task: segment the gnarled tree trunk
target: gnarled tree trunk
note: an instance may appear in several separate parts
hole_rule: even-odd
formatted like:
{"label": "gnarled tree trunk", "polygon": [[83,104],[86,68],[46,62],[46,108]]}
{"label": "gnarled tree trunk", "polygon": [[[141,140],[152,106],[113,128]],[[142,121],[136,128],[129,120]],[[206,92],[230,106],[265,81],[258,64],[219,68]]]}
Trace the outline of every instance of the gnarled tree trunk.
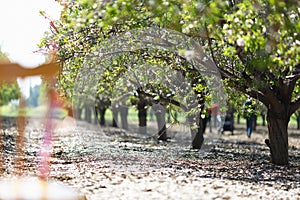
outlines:
{"label": "gnarled tree trunk", "polygon": [[269,134],[270,147],[272,163],[278,165],[287,165],[288,163],[288,133],[287,128],[288,130],[288,124],[290,116],[288,114],[287,109],[285,109],[279,113],[275,113],[270,110],[268,110],[267,118]]}
{"label": "gnarled tree trunk", "polygon": [[165,117],[166,119],[166,109],[163,104],[159,103],[161,102],[157,102],[152,105],[152,109],[154,112],[156,117],[158,130],[158,140],[161,140],[166,141],[167,139],[167,135],[166,122]]}
{"label": "gnarled tree trunk", "polygon": [[199,123],[200,127],[196,129],[191,129],[192,135],[192,148],[195,149],[201,149],[202,146],[204,141],[204,136],[203,136],[205,129],[203,128],[204,124],[203,118],[202,120],[200,117]]}
{"label": "gnarled tree trunk", "polygon": [[[195,149],[201,149],[202,145],[204,141],[204,135],[203,137],[204,131],[204,127],[203,129],[204,123],[204,122],[202,118],[200,116],[199,118],[195,115],[191,115],[187,117],[188,123],[189,124],[192,138],[192,148]],[[194,127],[194,125],[197,125],[197,127]]]}
{"label": "gnarled tree trunk", "polygon": [[139,132],[143,134],[147,133],[147,103],[146,99],[142,96],[140,94],[139,99],[137,103],[138,114],[139,122]]}

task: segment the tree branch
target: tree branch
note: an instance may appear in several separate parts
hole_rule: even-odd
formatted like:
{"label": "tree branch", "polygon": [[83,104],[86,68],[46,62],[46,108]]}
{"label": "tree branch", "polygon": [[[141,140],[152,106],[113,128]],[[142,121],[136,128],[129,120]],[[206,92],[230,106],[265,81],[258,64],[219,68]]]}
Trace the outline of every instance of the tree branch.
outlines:
{"label": "tree branch", "polygon": [[288,84],[288,90],[287,95],[289,95],[291,97],[297,82],[300,78],[300,74],[296,74],[294,75],[286,76],[286,80],[288,81],[287,86]]}
{"label": "tree branch", "polygon": [[[166,98],[162,96],[160,96],[160,101],[166,103],[171,103],[171,104],[179,107],[183,109],[185,113],[186,112],[188,111],[188,108],[184,105],[177,101],[173,99]],[[140,90],[139,88],[138,93],[147,97],[153,98],[157,96],[156,95],[150,94],[144,91],[145,90]]]}
{"label": "tree branch", "polygon": [[300,107],[300,96],[298,96],[292,103],[291,101],[289,115],[291,115],[297,111]]}

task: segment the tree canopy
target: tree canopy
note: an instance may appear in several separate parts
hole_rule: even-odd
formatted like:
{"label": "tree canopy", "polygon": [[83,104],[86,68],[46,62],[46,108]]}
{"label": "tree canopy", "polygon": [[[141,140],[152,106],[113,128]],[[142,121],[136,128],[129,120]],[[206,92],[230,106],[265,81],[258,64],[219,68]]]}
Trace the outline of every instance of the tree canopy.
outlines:
{"label": "tree canopy", "polygon": [[[118,0],[112,1],[78,0],[74,1],[60,1],[64,7],[60,21],[50,21],[51,31],[41,42],[41,47],[48,49],[57,49],[60,61],[64,62],[64,68],[60,79],[61,87],[67,95],[71,97],[77,76],[87,55],[96,51],[100,44],[109,38],[128,31],[151,27],[176,31],[198,43],[204,49],[203,53],[208,55],[221,74],[224,84],[233,94],[235,90],[259,100],[267,107],[268,111],[269,136],[272,160],[276,164],[288,164],[288,140],[287,127],[290,117],[300,106],[300,95],[298,86],[299,78],[300,41],[299,2],[295,0],[289,1],[259,0],[251,1],[247,0],[235,1],[231,0],[225,1],[220,0],[206,1],[161,0],[145,1]],[[114,61],[119,66],[108,70],[107,79],[114,83],[114,78],[128,69]],[[193,63],[189,65],[181,65],[181,71],[195,74],[190,69],[194,67]],[[161,52],[155,51],[152,56],[162,55]],[[134,52],[140,57],[144,52]],[[196,84],[194,89],[203,84]],[[177,63],[173,58],[173,62],[167,64]],[[201,61],[208,57],[204,56]],[[155,37],[152,42],[156,42]]]}

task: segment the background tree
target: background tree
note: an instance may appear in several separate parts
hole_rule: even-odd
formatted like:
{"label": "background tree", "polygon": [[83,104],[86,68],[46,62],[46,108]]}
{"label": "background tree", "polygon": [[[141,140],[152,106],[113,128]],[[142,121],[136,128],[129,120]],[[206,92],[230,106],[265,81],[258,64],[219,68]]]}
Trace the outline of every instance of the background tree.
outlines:
{"label": "background tree", "polygon": [[33,107],[37,107],[39,105],[40,93],[41,89],[41,85],[34,85],[36,86],[31,87],[33,86],[30,87],[30,92],[29,97],[25,100],[27,101],[27,105]]}
{"label": "background tree", "polygon": [[11,100],[14,100],[19,99],[20,91],[19,87],[17,83],[2,83],[0,86],[0,105],[4,105],[8,104]]}
{"label": "background tree", "polygon": [[[95,1],[71,1],[62,14],[62,21],[59,23],[52,23],[53,33],[47,40],[42,41],[42,45],[51,49],[54,43],[58,50],[60,57],[64,62],[64,69],[62,73],[61,82],[62,89],[66,92],[67,95],[72,96],[72,92],[69,88],[74,87],[74,81],[82,64],[83,57],[88,55],[92,51],[103,41],[107,38],[119,33],[125,32],[132,29],[159,25],[158,17],[152,16],[152,13],[147,11],[144,2],[120,1],[109,1],[104,3],[100,3]],[[185,64],[181,67],[173,67],[173,70],[181,71],[182,74],[189,79],[196,96],[198,97],[199,110],[202,112],[204,104],[204,96],[205,87],[199,87],[203,82],[199,78],[197,71],[192,65]],[[134,56],[149,57],[153,60],[161,59],[170,67],[172,62],[176,64],[176,59],[180,60],[184,60],[182,56],[170,56],[159,51],[152,52],[144,48],[143,52],[130,52],[136,55]],[[121,66],[116,60],[116,64],[107,66],[112,66],[104,73],[108,76],[102,80],[114,85],[114,77],[118,77],[126,68],[126,66]],[[198,143],[194,143],[193,147],[200,148],[203,141],[203,136],[202,129],[198,129],[197,131],[193,131],[200,139]],[[202,126],[201,119],[198,126]],[[190,117],[192,120],[196,117]],[[85,15],[89,12],[89,16]],[[158,92],[160,88],[156,88]],[[113,68],[114,65],[118,65],[114,68]],[[183,63],[188,61],[181,61]]]}
{"label": "background tree", "polygon": [[[20,89],[16,81],[12,83],[8,83],[2,82],[0,79],[0,106],[8,104],[11,100],[18,99],[20,94]],[[1,47],[0,49],[0,62],[5,63],[9,62],[8,56],[6,53],[2,52]]]}

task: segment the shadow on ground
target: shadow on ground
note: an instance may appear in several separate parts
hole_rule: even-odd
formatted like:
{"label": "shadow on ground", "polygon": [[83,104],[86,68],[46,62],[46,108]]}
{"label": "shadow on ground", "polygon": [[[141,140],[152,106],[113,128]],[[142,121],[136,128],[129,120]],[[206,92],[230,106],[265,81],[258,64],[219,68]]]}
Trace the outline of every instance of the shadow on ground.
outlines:
{"label": "shadow on ground", "polygon": [[[204,134],[206,139],[203,149],[199,150],[190,149],[190,134],[186,131],[180,131],[180,127],[168,130],[169,142],[158,142],[155,138],[156,133],[155,126],[150,124],[149,134],[143,135],[109,127],[100,127],[87,124],[79,121],[76,127],[63,127],[58,120],[54,134],[50,178],[58,180],[68,185],[79,188],[87,195],[88,199],[142,199],[146,196],[150,199],[194,199],[193,190],[207,197],[202,199],[213,199],[219,197],[230,197],[234,199],[247,197],[256,198],[269,196],[265,199],[276,199],[278,194],[282,197],[288,197],[299,196],[300,178],[300,157],[299,132],[295,129],[290,135],[290,140],[292,144],[290,150],[290,166],[274,166],[269,161],[269,150],[263,141],[267,136],[266,127],[258,127],[257,131],[253,133],[251,139],[247,138],[242,125],[237,126],[233,136],[230,132],[219,135],[216,131]],[[26,130],[26,140],[24,148],[24,174],[38,175],[37,157],[43,133],[42,122],[35,123],[36,127],[31,127],[33,122],[29,122],[29,126]],[[15,126],[12,122],[5,122],[14,126],[5,126],[4,135],[4,151],[2,155],[4,159],[4,176],[9,176],[15,173],[17,169],[13,167],[15,158],[15,142],[13,138],[17,133]]]}

